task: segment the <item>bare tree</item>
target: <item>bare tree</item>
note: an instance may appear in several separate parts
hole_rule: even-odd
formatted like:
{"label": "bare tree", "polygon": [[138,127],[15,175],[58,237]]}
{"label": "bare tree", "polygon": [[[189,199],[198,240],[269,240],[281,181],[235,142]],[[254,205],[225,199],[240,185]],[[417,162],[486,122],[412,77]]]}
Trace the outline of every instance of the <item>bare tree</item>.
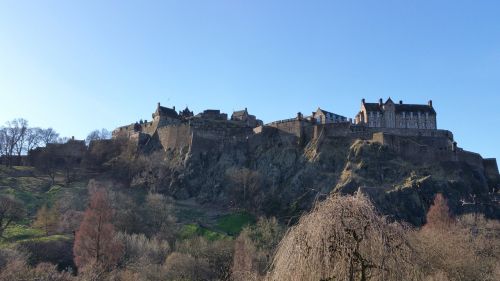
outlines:
{"label": "bare tree", "polygon": [[270,280],[361,280],[412,280],[414,275],[413,254],[404,230],[401,225],[388,223],[384,218],[378,215],[369,200],[362,196],[350,197],[332,196],[316,206],[313,211],[300,219],[299,224],[291,229],[282,241],[276,254],[273,264],[274,269],[269,276]]}
{"label": "bare tree", "polygon": [[111,137],[111,133],[106,129],[104,128],[100,130],[95,130],[89,133],[86,139],[86,142],[88,145],[91,141],[100,140],[110,139]]}
{"label": "bare tree", "polygon": [[90,206],[85,212],[83,220],[77,233],[75,239],[74,250],[75,262],[78,267],[84,267],[90,264],[99,264],[106,267],[113,267],[117,263],[123,252],[123,245],[115,237],[114,227],[112,223],[113,215],[113,210],[111,206],[107,195],[104,190],[96,190],[91,196]]}
{"label": "bare tree", "polygon": [[261,183],[261,178],[260,174],[256,171],[251,170],[247,168],[231,168],[226,171],[226,175],[231,181],[235,183],[236,187],[235,191],[236,197],[241,197],[242,202],[246,202],[250,195],[257,190]]}
{"label": "bare tree", "polygon": [[48,236],[48,235],[56,232],[59,222],[59,214],[57,208],[53,206],[49,208],[46,204],[38,210],[36,215],[36,219],[34,223],[34,226],[44,230],[46,235]]}
{"label": "bare tree", "polygon": [[425,227],[430,228],[447,228],[451,226],[454,222],[453,217],[452,217],[448,206],[447,201],[442,194],[438,193],[434,199],[433,205],[430,207],[426,216],[426,223]]}
{"label": "bare tree", "polygon": [[257,250],[255,246],[251,240],[246,235],[242,234],[236,239],[234,247],[234,253],[233,262],[231,270],[232,274],[231,275],[232,279],[236,281],[243,281],[258,280],[260,279],[258,265],[258,255]]}
{"label": "bare tree", "polygon": [[429,210],[427,216],[427,224],[419,231],[414,234],[413,246],[418,255],[417,264],[422,275],[429,280],[500,280],[500,243],[498,243],[500,236],[500,223],[495,220],[489,220],[478,214],[468,214],[452,219],[446,201],[439,193],[435,198],[433,206]]}
{"label": "bare tree", "polygon": [[41,144],[42,140],[42,132],[43,130],[39,128],[28,128],[26,132],[26,136],[24,139],[25,145],[24,143],[25,148],[25,152],[27,153],[31,150],[37,147]]}
{"label": "bare tree", "polygon": [[9,196],[1,195],[0,198],[0,237],[3,237],[3,232],[14,222],[21,220],[25,215],[25,211],[22,204],[20,202]]}
{"label": "bare tree", "polygon": [[28,121],[24,119],[20,118],[12,121],[11,121],[10,125],[12,129],[12,130],[16,132],[12,135],[17,134],[18,137],[14,145],[15,152],[18,158],[19,159],[21,155],[25,150],[25,139],[27,135],[28,127]]}
{"label": "bare tree", "polygon": [[40,133],[41,144],[45,145],[45,146],[49,143],[54,143],[58,141],[59,135],[56,131],[51,128],[47,128],[49,129],[42,129]]}
{"label": "bare tree", "polygon": [[24,139],[27,128],[27,120],[20,118],[19,119],[15,119],[11,121],[6,122],[6,124],[2,131],[4,146],[4,155],[7,159],[7,166],[12,166],[12,159],[14,154],[17,153],[19,157],[22,151]]}
{"label": "bare tree", "polygon": [[49,176],[51,180],[51,185],[54,185],[57,172],[57,168],[61,165],[60,160],[55,153],[57,153],[55,147],[49,146],[44,149],[38,152],[34,160],[34,166],[40,171],[45,174]]}
{"label": "bare tree", "polygon": [[7,142],[6,129],[2,127],[0,127],[0,164],[2,164],[3,160],[2,158],[6,155],[7,155]]}

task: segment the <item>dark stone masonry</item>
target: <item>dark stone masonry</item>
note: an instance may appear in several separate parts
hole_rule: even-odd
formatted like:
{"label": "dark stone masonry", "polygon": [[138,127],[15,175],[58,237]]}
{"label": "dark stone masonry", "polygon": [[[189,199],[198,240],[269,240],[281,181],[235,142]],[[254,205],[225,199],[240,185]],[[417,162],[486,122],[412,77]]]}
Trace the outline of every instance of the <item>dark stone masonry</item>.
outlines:
{"label": "dark stone masonry", "polygon": [[141,121],[114,129],[112,138],[126,138],[135,143],[138,149],[151,149],[160,147],[166,151],[181,150],[194,154],[213,149],[223,150],[226,145],[248,145],[251,139],[271,134],[277,135],[285,142],[301,145],[323,138],[343,138],[358,139],[375,142],[389,147],[401,155],[420,163],[439,161],[465,162],[476,167],[488,170],[488,177],[498,177],[498,169],[495,159],[483,159],[479,154],[467,151],[457,146],[451,131],[437,129],[436,113],[431,100],[426,104],[414,104],[394,103],[390,98],[384,102],[381,98],[378,103],[367,103],[364,98],[361,103],[361,109],[354,120],[319,108],[308,117],[299,112],[294,118],[264,124],[246,109],[234,112],[230,118],[219,110],[206,110],[196,115],[187,108],[177,113],[175,107],[169,108],[158,104],[151,121]]}

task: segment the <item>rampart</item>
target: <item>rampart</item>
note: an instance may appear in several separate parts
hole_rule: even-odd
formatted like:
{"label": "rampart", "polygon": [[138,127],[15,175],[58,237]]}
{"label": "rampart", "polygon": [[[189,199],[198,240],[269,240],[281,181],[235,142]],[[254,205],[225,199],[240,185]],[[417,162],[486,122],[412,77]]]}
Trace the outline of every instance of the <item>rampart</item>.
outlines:
{"label": "rampart", "polygon": [[445,131],[441,131],[440,133],[433,136],[403,135],[397,135],[386,132],[378,132],[373,134],[372,142],[373,141],[389,147],[403,157],[407,158],[420,163],[428,163],[450,161],[454,162],[458,161],[467,163],[472,166],[483,169],[483,158],[479,154],[467,151],[456,147],[456,145]]}
{"label": "rampart", "polygon": [[164,127],[158,128],[157,133],[158,139],[163,149],[167,150],[182,149],[187,147],[194,153],[216,149],[223,149],[224,145],[244,143],[247,139],[253,135],[253,131],[251,127],[242,126],[237,122],[214,120],[190,120],[180,124],[171,125]]}

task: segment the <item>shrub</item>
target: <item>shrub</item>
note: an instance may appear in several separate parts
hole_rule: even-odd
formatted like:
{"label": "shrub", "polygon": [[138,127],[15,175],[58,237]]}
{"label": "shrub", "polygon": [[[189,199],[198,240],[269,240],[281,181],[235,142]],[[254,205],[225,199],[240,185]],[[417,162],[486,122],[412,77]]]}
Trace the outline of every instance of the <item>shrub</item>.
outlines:
{"label": "shrub", "polygon": [[170,252],[170,247],[168,243],[155,238],[148,239],[144,234],[134,234],[130,235],[123,233],[118,233],[117,238],[121,241],[124,246],[124,254],[122,257],[121,263],[130,268],[131,267],[137,268],[143,266],[151,264],[162,264]]}
{"label": "shrub", "polygon": [[196,258],[188,254],[174,252],[168,256],[165,262],[164,268],[166,271],[166,277],[170,280],[190,280],[194,281],[203,280],[210,280],[215,277],[213,273],[210,269],[209,263],[206,259]]}
{"label": "shrub", "polygon": [[320,203],[308,214],[303,216],[297,225],[288,232],[279,247],[273,262],[273,270],[269,277],[273,280],[412,280],[414,270],[412,252],[404,230],[400,225],[388,223],[385,218],[379,216],[370,202],[364,196],[352,197],[333,196]]}

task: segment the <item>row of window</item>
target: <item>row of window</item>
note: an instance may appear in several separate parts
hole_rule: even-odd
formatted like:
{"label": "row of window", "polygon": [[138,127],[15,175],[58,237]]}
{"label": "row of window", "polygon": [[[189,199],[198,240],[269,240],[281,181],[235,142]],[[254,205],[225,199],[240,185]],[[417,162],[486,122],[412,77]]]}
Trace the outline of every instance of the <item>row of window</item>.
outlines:
{"label": "row of window", "polygon": [[[415,116],[419,118],[424,115],[425,115],[426,118],[429,118],[429,112],[425,112],[425,114],[422,114],[422,112],[417,112],[415,115],[414,112],[408,112],[411,114],[407,114],[407,112],[402,112],[401,114],[397,114],[398,117],[406,118],[408,115],[410,118],[414,118],[412,117]],[[368,116],[371,117],[375,117],[375,112],[370,111],[369,113],[368,111]],[[376,112],[376,117],[380,117],[384,114],[379,113],[381,112]]]}

